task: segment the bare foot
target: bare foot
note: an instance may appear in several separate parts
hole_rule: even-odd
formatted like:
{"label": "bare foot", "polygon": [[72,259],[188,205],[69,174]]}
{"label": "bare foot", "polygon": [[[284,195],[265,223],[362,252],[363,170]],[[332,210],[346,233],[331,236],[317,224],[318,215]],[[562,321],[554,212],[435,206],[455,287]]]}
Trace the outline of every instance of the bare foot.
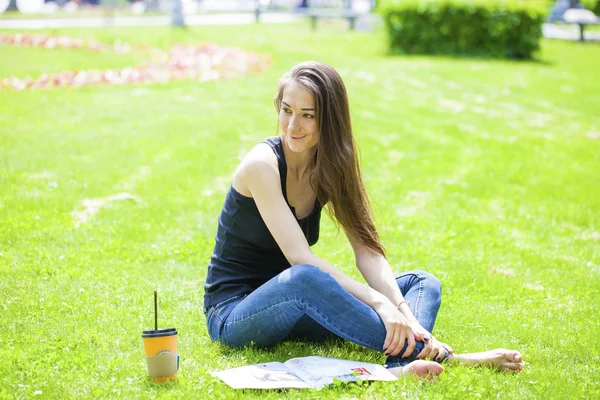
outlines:
{"label": "bare foot", "polygon": [[522,356],[518,351],[503,349],[497,349],[479,353],[461,354],[455,354],[450,357],[449,361],[456,359],[464,363],[476,365],[485,365],[494,367],[501,370],[521,371],[522,367],[521,363],[522,361]]}
{"label": "bare foot", "polygon": [[421,360],[416,360],[403,367],[388,368],[388,370],[397,377],[404,376],[414,376],[423,379],[435,380],[444,370],[443,366],[436,362]]}

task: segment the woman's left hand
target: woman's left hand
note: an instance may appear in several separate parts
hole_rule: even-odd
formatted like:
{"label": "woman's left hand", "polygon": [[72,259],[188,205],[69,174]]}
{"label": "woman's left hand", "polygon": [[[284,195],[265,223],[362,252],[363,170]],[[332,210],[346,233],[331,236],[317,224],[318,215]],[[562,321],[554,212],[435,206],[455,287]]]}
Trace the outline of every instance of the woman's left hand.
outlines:
{"label": "woman's left hand", "polygon": [[422,341],[426,343],[432,335],[415,320],[411,321],[413,322],[409,322],[409,325],[412,329],[414,333],[414,337],[416,341]]}

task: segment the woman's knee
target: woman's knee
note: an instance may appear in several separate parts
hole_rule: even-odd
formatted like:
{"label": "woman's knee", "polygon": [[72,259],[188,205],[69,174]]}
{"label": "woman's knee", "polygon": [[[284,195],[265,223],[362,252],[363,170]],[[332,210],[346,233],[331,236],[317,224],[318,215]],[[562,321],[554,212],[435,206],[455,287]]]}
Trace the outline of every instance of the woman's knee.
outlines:
{"label": "woman's knee", "polygon": [[308,290],[319,290],[319,288],[326,288],[332,283],[329,281],[334,279],[330,275],[317,267],[309,264],[299,264],[291,267],[278,275],[279,283],[287,287],[291,290],[296,289],[301,291]]}
{"label": "woman's knee", "polygon": [[438,294],[441,298],[442,290],[442,285],[440,280],[435,276],[428,272],[419,270],[414,272],[419,276],[421,281],[422,287],[427,290],[430,294]]}

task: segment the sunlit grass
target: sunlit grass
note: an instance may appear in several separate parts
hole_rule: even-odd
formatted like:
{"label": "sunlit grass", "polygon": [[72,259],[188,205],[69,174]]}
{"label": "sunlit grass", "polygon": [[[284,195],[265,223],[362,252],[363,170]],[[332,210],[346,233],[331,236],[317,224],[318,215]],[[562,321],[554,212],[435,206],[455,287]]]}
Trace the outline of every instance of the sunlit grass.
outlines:
{"label": "sunlit grass", "polygon": [[[599,397],[600,350],[593,344],[600,333],[600,187],[599,182],[600,82],[595,71],[600,59],[600,46],[544,40],[538,61],[528,63],[428,57],[385,57],[385,39],[378,34],[347,33],[343,28],[322,26],[316,34],[304,23],[290,26],[196,27],[178,31],[162,28],[58,31],[111,43],[117,39],[165,48],[176,42],[216,42],[272,55],[273,67],[262,75],[218,82],[7,92],[0,92],[0,360],[0,398],[30,398],[39,390],[45,397],[302,398],[496,398],[590,398]],[[383,355],[349,344],[285,343],[270,350],[231,350],[209,341],[202,312],[202,286],[225,191],[239,159],[260,140],[277,132],[272,100],[277,79],[296,62],[308,59],[327,61],[341,72],[348,88],[365,179],[377,216],[378,224],[394,270],[425,269],[442,278],[445,296],[434,334],[461,352],[503,347],[521,349],[528,364],[519,376],[450,365],[439,383],[425,385],[410,381],[336,387],[321,391],[235,392],[209,375],[211,370],[308,355],[321,355],[383,363]],[[128,66],[127,56],[89,55],[74,52],[0,47],[0,78],[70,69]],[[178,328],[182,367],[178,383],[157,386],[147,380],[140,333],[152,325],[152,290],[160,289],[160,326]],[[348,244],[325,218],[316,253],[358,279]],[[98,199],[126,191],[142,200],[114,202],[77,229],[70,213],[82,209],[84,199]]]}

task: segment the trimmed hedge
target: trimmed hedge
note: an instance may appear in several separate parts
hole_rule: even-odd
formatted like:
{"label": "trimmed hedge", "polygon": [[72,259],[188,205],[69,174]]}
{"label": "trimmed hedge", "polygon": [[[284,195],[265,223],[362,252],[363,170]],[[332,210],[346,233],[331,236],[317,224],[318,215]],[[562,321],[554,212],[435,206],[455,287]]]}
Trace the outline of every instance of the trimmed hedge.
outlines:
{"label": "trimmed hedge", "polygon": [[539,40],[542,35],[541,27],[549,10],[544,1],[501,0],[388,0],[380,2],[379,10],[383,17],[387,29],[390,53],[472,55],[499,58],[529,59],[539,47]]}
{"label": "trimmed hedge", "polygon": [[580,0],[581,5],[585,8],[593,12],[597,15],[600,15],[600,1],[598,0]]}

